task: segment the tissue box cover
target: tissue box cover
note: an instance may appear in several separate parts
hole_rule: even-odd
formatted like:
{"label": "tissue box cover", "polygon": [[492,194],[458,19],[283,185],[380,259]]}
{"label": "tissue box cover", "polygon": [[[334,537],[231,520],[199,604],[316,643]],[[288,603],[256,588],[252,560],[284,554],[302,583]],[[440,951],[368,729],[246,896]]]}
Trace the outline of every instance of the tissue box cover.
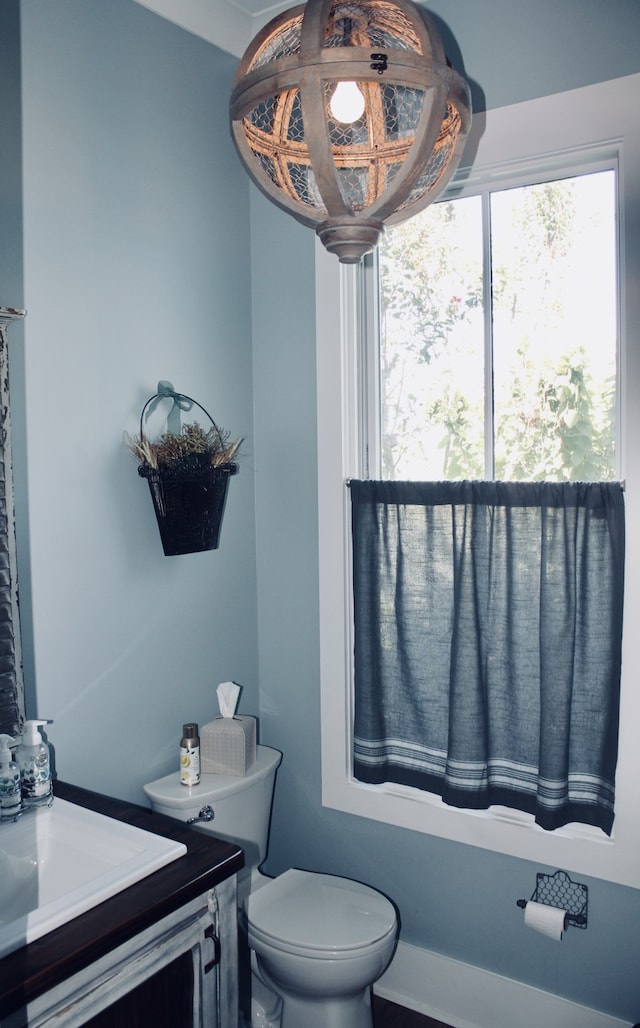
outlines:
{"label": "tissue box cover", "polygon": [[256,759],[256,720],[253,716],[236,715],[232,718],[220,716],[204,725],[200,732],[200,752],[201,772],[240,776],[244,776]]}

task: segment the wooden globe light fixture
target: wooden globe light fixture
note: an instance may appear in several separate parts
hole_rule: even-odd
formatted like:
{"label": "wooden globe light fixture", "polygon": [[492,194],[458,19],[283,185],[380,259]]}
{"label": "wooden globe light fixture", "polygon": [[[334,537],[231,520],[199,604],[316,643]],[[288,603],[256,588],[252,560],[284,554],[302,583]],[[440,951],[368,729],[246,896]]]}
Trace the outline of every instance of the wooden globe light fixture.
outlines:
{"label": "wooden globe light fixture", "polygon": [[325,247],[345,263],[356,263],[377,245],[385,224],[394,225],[412,216],[437,199],[457,167],[472,118],[469,84],[449,65],[437,30],[429,14],[409,0],[310,0],[274,18],[255,38],[243,56],[235,78],[230,104],[232,134],[240,157],[255,183],[274,203],[317,232]]}

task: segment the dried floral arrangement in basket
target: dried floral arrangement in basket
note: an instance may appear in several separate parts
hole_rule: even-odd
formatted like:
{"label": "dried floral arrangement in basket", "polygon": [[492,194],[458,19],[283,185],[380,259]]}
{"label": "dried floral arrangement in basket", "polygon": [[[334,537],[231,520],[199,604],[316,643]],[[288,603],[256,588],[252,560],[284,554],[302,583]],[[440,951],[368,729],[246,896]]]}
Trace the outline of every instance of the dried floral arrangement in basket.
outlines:
{"label": "dried floral arrangement in basket", "polygon": [[[175,391],[171,383],[162,381],[158,385],[158,392],[148,400],[142,410],[139,437],[124,436],[127,448],[139,462],[138,473],[148,481],[165,555],[174,555],[217,549],[230,476],[238,472],[236,459],[243,439],[230,442],[230,433],[221,430],[202,406],[190,397]],[[173,399],[168,421],[168,430],[155,441],[148,440],[144,431],[145,420],[162,399]],[[210,428],[204,429],[196,422],[180,426],[180,411],[190,411],[195,404],[211,422]]]}
{"label": "dried floral arrangement in basket", "polygon": [[215,424],[206,431],[196,422],[182,426],[179,434],[167,431],[155,443],[145,438],[127,436],[127,445],[132,455],[144,465],[154,469],[161,469],[169,473],[179,473],[185,470],[207,466],[218,467],[235,461],[242,439],[229,443],[230,433],[221,431]]}

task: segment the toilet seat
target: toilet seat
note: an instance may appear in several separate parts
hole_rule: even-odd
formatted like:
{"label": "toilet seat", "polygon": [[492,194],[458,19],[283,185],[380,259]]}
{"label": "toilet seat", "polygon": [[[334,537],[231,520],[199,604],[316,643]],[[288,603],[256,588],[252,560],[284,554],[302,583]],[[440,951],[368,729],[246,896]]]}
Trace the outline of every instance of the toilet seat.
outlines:
{"label": "toilet seat", "polygon": [[275,949],[316,958],[356,957],[367,952],[396,932],[397,923],[395,907],[383,895],[366,885],[335,876],[290,869],[248,897],[246,908],[249,937]]}

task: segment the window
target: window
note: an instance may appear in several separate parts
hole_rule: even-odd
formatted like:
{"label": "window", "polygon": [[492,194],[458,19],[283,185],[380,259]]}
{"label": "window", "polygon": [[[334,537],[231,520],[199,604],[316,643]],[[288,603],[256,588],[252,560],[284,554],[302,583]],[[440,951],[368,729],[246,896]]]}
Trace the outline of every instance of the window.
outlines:
{"label": "window", "polygon": [[[570,483],[612,479],[616,472],[617,214],[614,168],[475,189],[470,195],[439,202],[386,234],[364,277],[364,293],[381,301],[372,305],[360,369],[370,368],[363,394],[372,392],[369,451],[381,457],[368,482],[352,481],[354,625],[354,777],[362,783],[401,784],[430,792],[463,809],[487,809],[499,804],[535,815],[536,822],[551,831],[574,821],[593,825],[610,835],[614,814],[624,561],[624,504],[618,483],[577,487]],[[584,305],[585,289],[593,300],[593,309]],[[402,479],[419,479],[412,489]]]}
{"label": "window", "polygon": [[[498,808],[471,812],[448,808],[437,798],[398,786],[370,786],[353,778],[353,648],[350,579],[351,566],[348,479],[374,477],[383,460],[368,443],[376,434],[367,428],[380,414],[374,405],[368,405],[356,372],[359,363],[358,342],[367,314],[361,303],[362,269],[340,265],[318,245],[316,250],[318,406],[319,542],[323,804],[345,812],[626,884],[640,887],[640,754],[633,734],[640,715],[640,696],[634,686],[634,669],[640,661],[639,633],[627,630],[624,639],[615,826],[611,840],[587,828],[565,828],[549,833],[535,826],[529,816]],[[467,193],[473,196],[474,178],[491,183],[491,192],[504,192],[521,172],[530,183],[561,181],[573,164],[572,177],[610,172],[618,166],[621,220],[620,255],[620,408],[615,410],[615,471],[609,478],[624,478],[627,519],[627,571],[625,585],[625,623],[632,626],[640,615],[640,452],[626,441],[640,437],[640,353],[634,341],[640,338],[640,295],[626,283],[640,280],[640,237],[635,219],[640,208],[640,112],[632,102],[640,83],[638,75],[490,112],[476,120],[469,146],[474,168],[462,169],[459,177]],[[583,303],[590,320],[601,314],[590,287],[583,288]],[[485,305],[483,348],[487,345]]]}
{"label": "window", "polygon": [[617,193],[614,167],[513,186],[486,187],[471,195],[438,203],[386,233],[370,272],[379,275],[380,317],[379,417],[371,423],[381,435],[381,466],[375,476],[390,479],[608,480],[616,477],[617,242]]}

